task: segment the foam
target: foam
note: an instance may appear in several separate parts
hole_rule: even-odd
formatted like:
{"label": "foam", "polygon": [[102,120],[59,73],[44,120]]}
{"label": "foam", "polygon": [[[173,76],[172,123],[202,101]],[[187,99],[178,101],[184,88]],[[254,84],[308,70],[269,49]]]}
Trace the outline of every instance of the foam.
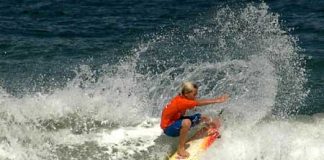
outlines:
{"label": "foam", "polygon": [[232,159],[245,160],[254,159],[277,160],[282,159],[293,160],[304,159],[317,160],[321,159],[324,155],[323,151],[324,147],[323,143],[324,131],[324,125],[319,123],[300,121],[292,120],[294,121],[284,120],[275,120],[271,121],[266,121],[254,126],[253,128],[246,128],[243,126],[228,126],[222,133],[222,137],[208,152],[204,159],[209,159],[213,157],[219,159]]}
{"label": "foam", "polygon": [[4,159],[7,158],[12,159],[16,159],[16,157],[14,153],[15,152],[9,149],[11,148],[7,145],[2,145],[4,144],[0,145],[0,159]]}
{"label": "foam", "polygon": [[[96,134],[96,140],[100,146],[108,146],[111,150],[108,151],[114,159],[118,159],[123,155],[119,155],[119,153],[127,152],[130,156],[140,152],[147,151],[149,147],[153,146],[155,144],[154,140],[159,136],[161,135],[161,130],[158,123],[156,119],[150,119],[151,126],[144,125],[148,122],[145,122],[135,127],[128,127],[115,129],[108,132],[106,131]],[[119,152],[115,154],[112,148],[113,148]],[[152,122],[153,120],[154,124]]]}

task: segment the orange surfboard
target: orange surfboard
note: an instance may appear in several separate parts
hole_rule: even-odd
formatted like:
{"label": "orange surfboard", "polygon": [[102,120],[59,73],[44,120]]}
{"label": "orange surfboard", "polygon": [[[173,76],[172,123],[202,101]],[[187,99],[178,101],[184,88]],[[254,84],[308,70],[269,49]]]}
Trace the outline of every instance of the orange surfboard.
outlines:
{"label": "orange surfboard", "polygon": [[[212,144],[220,137],[219,130],[220,124],[219,120],[216,121],[217,125],[214,127],[210,128],[204,133],[194,137],[190,138],[186,145],[187,146],[186,151],[190,153],[190,156],[186,158],[183,157],[178,155],[176,151],[170,158],[169,156],[169,160],[199,160],[201,157]],[[196,131],[199,132],[200,132],[200,130]],[[208,133],[212,133],[213,134],[208,134]]]}

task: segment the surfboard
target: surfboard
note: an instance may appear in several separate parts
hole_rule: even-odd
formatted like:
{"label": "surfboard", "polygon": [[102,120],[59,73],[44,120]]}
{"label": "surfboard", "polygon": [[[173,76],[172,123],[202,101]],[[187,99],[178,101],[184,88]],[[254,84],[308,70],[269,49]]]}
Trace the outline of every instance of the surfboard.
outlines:
{"label": "surfboard", "polygon": [[[186,158],[183,157],[177,154],[177,150],[170,158],[169,156],[169,160],[199,160],[207,150],[220,136],[219,130],[220,124],[219,119],[216,123],[218,124],[214,127],[208,128],[209,129],[204,129],[204,131],[198,130],[193,137],[192,137],[187,141],[186,146],[186,151],[190,153],[190,156]],[[201,132],[203,133],[199,135],[197,135],[196,134],[196,133]],[[215,133],[213,134],[207,134],[209,133]]]}

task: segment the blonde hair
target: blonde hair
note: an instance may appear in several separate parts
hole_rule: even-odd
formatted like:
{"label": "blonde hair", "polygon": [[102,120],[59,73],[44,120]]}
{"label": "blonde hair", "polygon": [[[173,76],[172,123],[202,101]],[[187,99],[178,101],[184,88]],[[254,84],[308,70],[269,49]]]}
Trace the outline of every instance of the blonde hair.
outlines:
{"label": "blonde hair", "polygon": [[181,94],[183,95],[191,92],[195,89],[198,89],[198,85],[192,82],[183,82],[181,86]]}

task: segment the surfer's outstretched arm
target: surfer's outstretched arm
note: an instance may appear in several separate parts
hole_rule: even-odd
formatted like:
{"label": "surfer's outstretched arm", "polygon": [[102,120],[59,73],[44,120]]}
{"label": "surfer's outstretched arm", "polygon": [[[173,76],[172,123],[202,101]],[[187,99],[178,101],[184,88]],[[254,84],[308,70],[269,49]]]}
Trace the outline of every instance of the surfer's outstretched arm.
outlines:
{"label": "surfer's outstretched arm", "polygon": [[222,103],[229,99],[229,95],[225,94],[225,95],[214,98],[208,99],[200,99],[196,100],[198,104],[198,106],[202,106],[210,104],[218,103]]}

